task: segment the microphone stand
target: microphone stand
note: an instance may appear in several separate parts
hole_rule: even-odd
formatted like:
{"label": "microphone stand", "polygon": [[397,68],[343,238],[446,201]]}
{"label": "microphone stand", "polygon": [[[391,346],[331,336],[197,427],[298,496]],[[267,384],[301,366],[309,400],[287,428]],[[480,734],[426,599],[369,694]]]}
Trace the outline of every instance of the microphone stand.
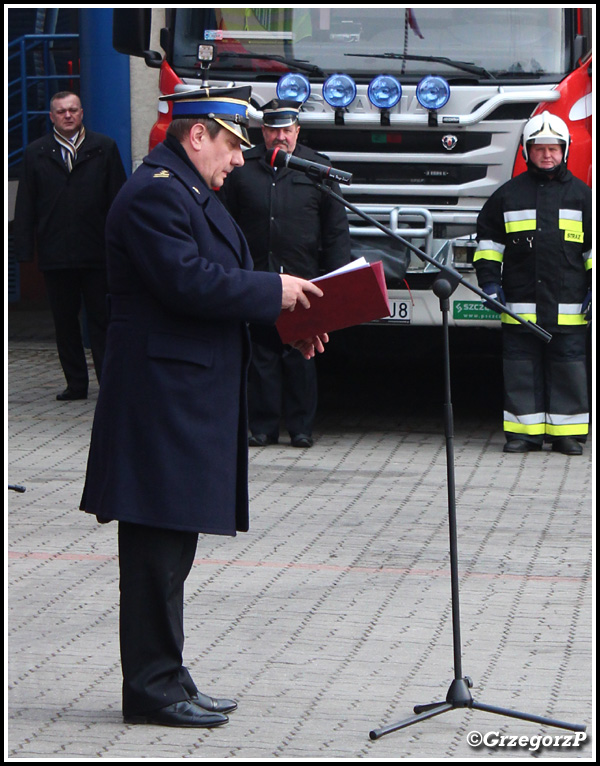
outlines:
{"label": "microphone stand", "polygon": [[445,700],[416,706],[413,709],[415,714],[397,723],[370,731],[369,738],[374,741],[385,735],[457,708],[469,708],[578,732],[586,731],[586,725],[575,724],[476,702],[470,691],[474,682],[467,676],[463,676],[460,627],[457,526],[455,486],[453,412],[451,397],[449,330],[448,316],[451,296],[460,283],[499,310],[510,316],[544,341],[549,342],[552,337],[547,331],[535,324],[522,318],[469,282],[454,268],[439,263],[434,259],[336,193],[326,184],[317,182],[313,179],[317,188],[337,200],[350,210],[391,237],[397,240],[414,253],[423,261],[433,265],[441,271],[433,285],[434,292],[439,299],[443,318],[444,374],[444,421],[446,445],[449,536],[451,584],[454,668],[454,678],[447,693]]}

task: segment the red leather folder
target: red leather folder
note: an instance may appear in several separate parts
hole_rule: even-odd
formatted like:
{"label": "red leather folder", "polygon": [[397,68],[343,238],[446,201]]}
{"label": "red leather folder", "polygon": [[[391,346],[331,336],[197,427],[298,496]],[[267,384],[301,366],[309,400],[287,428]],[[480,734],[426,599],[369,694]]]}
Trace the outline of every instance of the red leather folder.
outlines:
{"label": "red leather folder", "polygon": [[308,310],[298,303],[293,311],[282,311],[276,325],[282,341],[288,343],[389,316],[390,311],[386,288],[382,262],[380,261],[348,270],[335,272],[313,280],[324,292],[321,298],[309,294],[310,306]]}

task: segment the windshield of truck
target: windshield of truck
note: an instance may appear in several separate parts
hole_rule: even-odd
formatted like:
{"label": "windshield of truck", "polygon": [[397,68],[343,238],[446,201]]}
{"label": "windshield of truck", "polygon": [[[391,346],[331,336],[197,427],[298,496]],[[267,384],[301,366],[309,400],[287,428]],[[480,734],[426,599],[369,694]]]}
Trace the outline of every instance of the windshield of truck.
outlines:
{"label": "windshield of truck", "polygon": [[564,75],[567,65],[563,9],[556,7],[427,7],[345,7],[341,5],[330,8],[200,8],[176,9],[171,63],[183,75],[187,69],[198,69],[197,56],[199,42],[204,39],[215,42],[218,56],[211,68],[211,75],[222,77],[234,72],[236,78],[278,75],[288,71],[302,71],[320,77],[343,71],[358,80],[383,72],[410,79],[433,73],[458,77],[539,79]]}

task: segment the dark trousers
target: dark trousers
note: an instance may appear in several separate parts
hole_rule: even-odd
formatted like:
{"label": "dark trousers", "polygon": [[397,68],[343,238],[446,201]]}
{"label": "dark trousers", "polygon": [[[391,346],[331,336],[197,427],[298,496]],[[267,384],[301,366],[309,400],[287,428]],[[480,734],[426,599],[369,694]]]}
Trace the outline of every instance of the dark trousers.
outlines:
{"label": "dark trousers", "polygon": [[569,436],[585,443],[589,427],[586,355],[586,332],[568,333],[554,333],[550,342],[546,343],[529,333],[511,328],[503,328],[503,363],[505,396],[504,401],[504,431],[507,439],[525,439],[541,446],[542,442]]}
{"label": "dark trousers", "polygon": [[106,305],[107,285],[106,274],[103,269],[57,269],[43,272],[50,305],[54,321],[58,354],[68,387],[77,392],[87,392],[89,381],[88,371],[79,318],[82,305],[84,304],[91,349],[97,379],[100,380],[106,342],[107,320],[107,310]]}
{"label": "dark trousers", "polygon": [[196,693],[197,689],[188,671],[183,665],[183,647],[184,643],[183,612],[184,583],[192,567],[197,545],[198,533],[148,527],[119,521],[120,613],[120,642],[123,679],[123,712],[125,716],[143,714],[189,698]]}
{"label": "dark trousers", "polygon": [[279,434],[279,427],[282,416],[286,427],[291,436],[301,434],[312,435],[314,421],[316,414],[318,393],[317,374],[314,359],[306,361],[299,351],[281,343],[268,345],[262,342],[252,342],[252,357],[248,380],[249,427],[252,434],[264,434],[276,438]]}

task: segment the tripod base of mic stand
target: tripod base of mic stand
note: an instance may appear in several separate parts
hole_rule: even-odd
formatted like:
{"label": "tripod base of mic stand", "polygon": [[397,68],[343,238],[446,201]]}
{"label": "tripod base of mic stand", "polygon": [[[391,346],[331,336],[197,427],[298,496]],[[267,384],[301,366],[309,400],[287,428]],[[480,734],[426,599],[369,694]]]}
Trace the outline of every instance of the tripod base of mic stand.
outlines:
{"label": "tripod base of mic stand", "polygon": [[473,681],[466,677],[461,679],[455,679],[450,686],[445,702],[438,702],[414,706],[415,714],[395,724],[378,729],[372,730],[369,734],[370,740],[376,740],[385,735],[455,709],[460,708],[469,708],[555,727],[581,732],[586,731],[586,725],[573,724],[552,719],[479,703],[473,700],[470,690]]}

